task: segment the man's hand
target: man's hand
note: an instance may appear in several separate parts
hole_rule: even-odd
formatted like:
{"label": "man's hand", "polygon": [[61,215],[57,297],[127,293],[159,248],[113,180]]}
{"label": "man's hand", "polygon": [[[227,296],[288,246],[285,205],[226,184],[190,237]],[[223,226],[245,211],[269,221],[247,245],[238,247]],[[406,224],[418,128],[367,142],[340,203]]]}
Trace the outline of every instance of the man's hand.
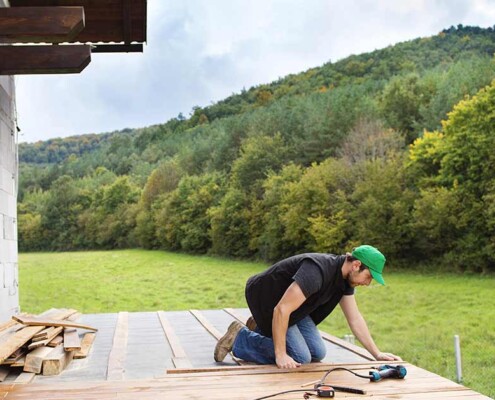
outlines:
{"label": "man's hand", "polygon": [[375,357],[377,361],[403,361],[400,357],[390,353],[379,352]]}
{"label": "man's hand", "polygon": [[289,355],[285,354],[285,355],[278,357],[276,357],[276,363],[278,368],[285,368],[283,369],[290,368],[296,368],[300,366],[301,364],[293,360]]}

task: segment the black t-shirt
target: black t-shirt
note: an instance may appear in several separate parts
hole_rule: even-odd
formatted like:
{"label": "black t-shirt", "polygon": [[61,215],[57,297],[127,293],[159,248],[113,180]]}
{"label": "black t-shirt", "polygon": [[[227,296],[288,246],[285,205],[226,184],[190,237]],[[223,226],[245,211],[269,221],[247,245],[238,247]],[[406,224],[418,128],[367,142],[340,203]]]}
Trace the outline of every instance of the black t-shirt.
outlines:
{"label": "black t-shirt", "polygon": [[289,326],[293,325],[305,317],[309,315],[317,325],[330,314],[339,302],[343,295],[354,295],[354,290],[343,277],[341,269],[345,259],[344,255],[337,255],[317,253],[306,253],[288,258],[275,264],[263,272],[248,279],[245,292],[248,305],[253,316],[263,335],[272,337],[272,326],[273,310],[287,289],[293,282],[297,282],[306,298],[304,303],[290,315]]}

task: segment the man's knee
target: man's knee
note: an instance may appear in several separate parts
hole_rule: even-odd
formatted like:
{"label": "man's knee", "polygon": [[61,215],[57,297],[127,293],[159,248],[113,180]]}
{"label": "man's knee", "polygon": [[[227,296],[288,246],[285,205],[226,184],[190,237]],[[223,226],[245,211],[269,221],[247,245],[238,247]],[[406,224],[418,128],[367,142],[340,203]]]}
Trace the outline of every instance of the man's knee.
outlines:
{"label": "man's knee", "polygon": [[317,362],[321,361],[322,360],[326,357],[326,351],[327,353],[326,346],[322,345],[323,346],[318,346],[315,348],[311,350],[311,355],[312,361]]}
{"label": "man's knee", "polygon": [[308,349],[308,351],[299,351],[293,354],[291,354],[291,356],[294,360],[295,361],[302,364],[307,364],[311,362],[312,360],[312,356],[311,354]]}

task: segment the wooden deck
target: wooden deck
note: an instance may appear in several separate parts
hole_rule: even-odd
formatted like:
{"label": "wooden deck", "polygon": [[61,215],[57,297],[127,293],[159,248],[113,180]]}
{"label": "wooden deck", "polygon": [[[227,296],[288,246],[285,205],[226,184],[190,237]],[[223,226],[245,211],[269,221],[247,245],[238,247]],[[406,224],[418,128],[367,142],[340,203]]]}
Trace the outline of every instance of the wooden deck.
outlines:
{"label": "wooden deck", "polygon": [[[250,364],[229,357],[222,363],[213,362],[213,351],[217,338],[221,336],[234,318],[244,322],[249,315],[246,309],[104,314],[87,314],[77,321],[100,329],[87,359],[74,360],[61,375],[55,376],[32,375],[12,372],[0,386],[0,399],[204,399],[252,399],[282,391],[298,389],[310,389],[311,385],[301,388],[303,384],[319,380],[326,371],[337,366],[343,366],[366,375],[370,368],[384,363],[373,362],[365,350],[327,334],[323,334],[327,348],[327,356],[322,362],[303,366],[295,370],[280,370],[273,366],[262,366]],[[389,380],[373,383],[339,370],[329,375],[326,383],[354,387],[367,391],[366,395],[361,395],[337,392],[336,398],[363,399],[370,397],[389,399],[462,399],[476,400],[488,398],[442,377],[406,363],[408,374],[404,380]],[[303,399],[303,391],[275,397],[275,399]]]}

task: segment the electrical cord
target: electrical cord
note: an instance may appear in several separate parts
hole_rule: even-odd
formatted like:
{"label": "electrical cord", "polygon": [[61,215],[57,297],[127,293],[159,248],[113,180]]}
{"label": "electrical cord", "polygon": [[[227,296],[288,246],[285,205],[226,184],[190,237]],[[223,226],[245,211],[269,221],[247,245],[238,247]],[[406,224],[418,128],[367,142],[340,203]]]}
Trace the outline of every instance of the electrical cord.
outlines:
{"label": "electrical cord", "polygon": [[253,400],[261,400],[266,399],[280,395],[289,393],[298,392],[306,392],[306,393],[310,392],[314,392],[315,390],[310,389],[310,390],[301,389],[298,389],[294,390],[290,390],[276,393],[262,397],[260,397]]}
{"label": "electrical cord", "polygon": [[[358,377],[366,379],[369,379],[369,376],[361,375],[347,368],[341,367],[337,367],[331,369],[326,372],[320,380],[315,386],[315,389],[306,390],[302,389],[290,390],[276,393],[262,397],[257,398],[252,400],[262,400],[277,396],[288,393],[297,392],[304,392],[308,394],[311,392],[315,392],[318,387],[324,385],[324,381],[328,375],[332,372],[336,371],[341,370],[349,372]],[[365,394],[364,390],[345,387],[330,385],[334,390],[341,391],[358,394]]]}

